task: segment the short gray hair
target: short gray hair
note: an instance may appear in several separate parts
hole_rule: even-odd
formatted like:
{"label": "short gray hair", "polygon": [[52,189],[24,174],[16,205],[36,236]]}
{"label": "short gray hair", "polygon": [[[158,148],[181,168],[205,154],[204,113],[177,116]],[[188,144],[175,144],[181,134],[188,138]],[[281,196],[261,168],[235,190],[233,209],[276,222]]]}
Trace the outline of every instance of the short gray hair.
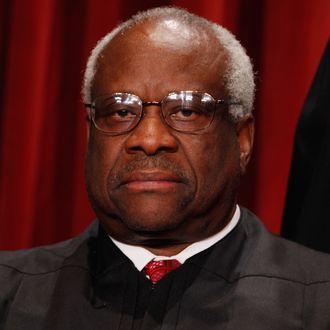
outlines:
{"label": "short gray hair", "polygon": [[82,92],[84,103],[91,103],[91,89],[96,70],[96,66],[97,60],[100,54],[106,46],[117,34],[135,26],[140,23],[152,19],[162,17],[168,17],[184,24],[192,25],[196,25],[214,34],[227,53],[228,57],[228,61],[226,71],[224,77],[225,85],[231,101],[241,105],[230,105],[229,112],[236,121],[252,112],[255,92],[255,85],[253,69],[251,60],[243,47],[233,34],[223,27],[191,13],[183,9],[174,7],[158,7],[147,11],[139,12],[128,20],[122,23],[109,33],[99,40],[96,46],[92,51],[88,59],[84,77]]}

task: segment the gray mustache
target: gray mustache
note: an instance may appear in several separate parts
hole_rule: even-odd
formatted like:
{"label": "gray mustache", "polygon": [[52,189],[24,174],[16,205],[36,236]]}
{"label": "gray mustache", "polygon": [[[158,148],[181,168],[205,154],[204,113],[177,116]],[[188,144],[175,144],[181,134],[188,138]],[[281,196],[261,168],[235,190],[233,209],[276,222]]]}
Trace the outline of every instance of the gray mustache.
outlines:
{"label": "gray mustache", "polygon": [[173,173],[184,183],[189,181],[186,173],[178,164],[171,160],[167,158],[159,156],[160,157],[144,157],[136,158],[130,161],[124,165],[117,171],[113,174],[112,179],[117,182],[121,182],[124,177],[135,171],[139,170],[144,171],[142,170],[147,170],[156,169]]}

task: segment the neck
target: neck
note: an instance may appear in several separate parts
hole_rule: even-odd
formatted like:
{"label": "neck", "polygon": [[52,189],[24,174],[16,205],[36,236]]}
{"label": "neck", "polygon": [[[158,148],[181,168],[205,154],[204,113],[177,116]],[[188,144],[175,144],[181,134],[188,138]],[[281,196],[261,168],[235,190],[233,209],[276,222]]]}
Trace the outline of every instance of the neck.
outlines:
{"label": "neck", "polygon": [[146,249],[155,255],[160,256],[166,256],[170,257],[171,256],[176,255],[182,251],[191,244],[189,243],[184,243],[186,244],[181,244],[172,246],[168,246],[152,247],[144,246],[145,250]]}

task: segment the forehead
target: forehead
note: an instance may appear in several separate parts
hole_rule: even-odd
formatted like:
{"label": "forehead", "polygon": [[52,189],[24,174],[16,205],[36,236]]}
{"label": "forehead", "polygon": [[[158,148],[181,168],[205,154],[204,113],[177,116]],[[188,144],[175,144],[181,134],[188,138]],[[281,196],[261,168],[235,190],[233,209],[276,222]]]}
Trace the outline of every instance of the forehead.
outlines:
{"label": "forehead", "polygon": [[225,93],[224,84],[227,56],[225,51],[214,35],[201,28],[185,24],[169,19],[165,19],[158,21],[144,22],[126,30],[114,37],[101,53],[97,63],[95,76],[92,88],[92,96],[122,91],[126,91],[135,93],[142,97],[155,99],[169,92],[177,90],[196,90],[208,92],[215,96],[221,96]]}

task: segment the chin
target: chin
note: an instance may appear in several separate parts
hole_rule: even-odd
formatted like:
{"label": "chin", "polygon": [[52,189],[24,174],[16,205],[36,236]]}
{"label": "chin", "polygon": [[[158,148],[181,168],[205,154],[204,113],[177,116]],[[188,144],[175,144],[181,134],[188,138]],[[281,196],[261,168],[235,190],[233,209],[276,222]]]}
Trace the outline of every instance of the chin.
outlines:
{"label": "chin", "polygon": [[193,195],[185,193],[178,194],[177,191],[171,194],[167,193],[130,193],[125,191],[125,199],[122,194],[121,190],[119,195],[112,194],[112,204],[116,207],[112,210],[115,212],[116,218],[120,220],[122,224],[132,231],[155,232],[165,231],[173,229],[180,225],[187,217],[187,212],[190,208],[189,206],[193,199]]}
{"label": "chin", "polygon": [[139,232],[162,232],[175,229],[177,227],[183,222],[185,218],[184,216],[180,217],[176,214],[160,212],[159,209],[157,212],[139,213],[130,214],[126,212],[120,216],[120,219],[123,224],[132,231]]}

